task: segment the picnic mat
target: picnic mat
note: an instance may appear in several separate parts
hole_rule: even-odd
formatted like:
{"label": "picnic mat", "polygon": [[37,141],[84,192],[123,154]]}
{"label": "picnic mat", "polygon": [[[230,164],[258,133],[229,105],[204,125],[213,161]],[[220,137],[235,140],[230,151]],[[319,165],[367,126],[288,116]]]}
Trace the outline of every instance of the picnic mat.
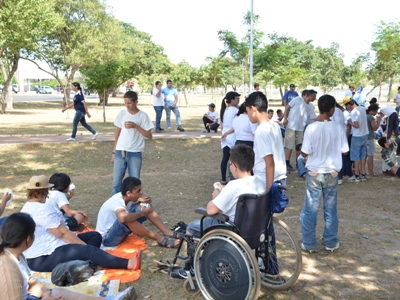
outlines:
{"label": "picnic mat", "polygon": [[[66,287],[62,287],[72,292],[76,292],[90,296],[94,296],[105,297],[108,295],[114,295],[118,293],[119,291],[120,280],[111,280],[104,282],[101,281],[101,279],[104,274],[105,270],[101,270],[94,273],[94,275],[86,281],[75,285]],[[51,282],[51,272],[35,272],[31,271],[31,275],[39,282],[40,282],[49,289],[58,287]]]}

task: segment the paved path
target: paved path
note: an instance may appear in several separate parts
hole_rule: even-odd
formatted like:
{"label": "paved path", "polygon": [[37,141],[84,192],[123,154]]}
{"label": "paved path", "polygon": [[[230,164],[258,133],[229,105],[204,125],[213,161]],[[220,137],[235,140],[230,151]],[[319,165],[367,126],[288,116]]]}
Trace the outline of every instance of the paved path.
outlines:
{"label": "paved path", "polygon": [[[76,141],[72,142],[65,141],[71,135],[66,134],[64,135],[26,135],[0,136],[0,144],[42,144],[65,143],[88,142],[93,142],[91,134],[76,135]],[[163,133],[153,133],[153,139],[162,139],[166,138],[171,139],[181,139],[204,138],[220,138],[222,132],[212,133],[204,133],[201,131],[187,131],[183,132],[175,131],[167,131]],[[100,133],[95,141],[114,141],[114,133]]]}

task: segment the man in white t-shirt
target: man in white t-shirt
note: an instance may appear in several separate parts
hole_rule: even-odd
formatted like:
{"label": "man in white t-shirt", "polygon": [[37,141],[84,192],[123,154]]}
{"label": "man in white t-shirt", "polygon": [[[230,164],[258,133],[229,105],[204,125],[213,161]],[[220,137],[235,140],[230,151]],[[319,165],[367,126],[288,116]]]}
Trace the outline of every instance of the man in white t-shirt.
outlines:
{"label": "man in white t-shirt", "polygon": [[[141,186],[141,182],[138,178],[132,177],[127,177],[123,180],[122,187],[122,191],[114,195],[102,205],[98,214],[96,229],[103,237],[103,245],[107,247],[114,247],[118,245],[126,239],[128,235],[132,233],[149,238],[157,242],[160,247],[174,248],[179,244],[179,240],[177,240],[179,233],[174,232],[165,226],[158,214],[150,204],[152,200],[147,196],[143,196],[143,192]],[[157,227],[162,233],[162,235],[157,235],[141,224],[147,219]],[[128,211],[127,207],[128,202],[132,202]]]}
{"label": "man in white t-shirt", "polygon": [[255,133],[254,140],[255,164],[253,169],[254,175],[260,177],[266,184],[266,190],[270,189],[271,185],[275,182],[279,184],[286,185],[286,168],[284,152],[280,129],[278,124],[272,120],[269,119],[267,114],[268,104],[266,96],[261,92],[254,92],[245,100],[246,111],[251,122],[259,124]]}
{"label": "man in white t-shirt", "polygon": [[300,219],[302,227],[302,249],[311,253],[317,251],[318,242],[317,244],[315,229],[317,224],[318,214],[321,198],[323,199],[323,204],[325,224],[323,235],[323,241],[327,251],[334,251],[339,248],[338,231],[339,222],[337,212],[338,173],[342,167],[341,154],[348,152],[349,148],[343,127],[330,119],[334,112],[336,101],[334,97],[330,95],[324,95],[318,99],[318,106],[320,113],[316,121],[308,126],[305,131],[303,144],[301,150],[303,156],[307,159],[306,166],[307,170],[306,181],[306,191],[304,203],[304,207],[300,215]]}
{"label": "man in white t-shirt", "polygon": [[117,127],[115,134],[115,141],[111,160],[114,164],[113,172],[112,195],[121,192],[122,181],[125,175],[126,169],[128,169],[129,176],[139,178],[142,164],[142,153],[145,148],[145,139],[152,139],[151,129],[154,127],[148,115],[137,108],[138,100],[137,92],[129,91],[124,94],[124,99],[126,110],[121,110],[118,114],[113,124]]}
{"label": "man in white t-shirt", "polygon": [[367,148],[368,132],[369,134],[366,112],[365,108],[357,105],[356,101],[350,99],[346,97],[343,101],[343,103],[348,111],[350,111],[350,118],[348,122],[352,127],[352,134],[350,150],[350,157],[351,161],[354,161],[354,175],[347,180],[350,182],[355,182],[366,181],[365,165],[367,153]]}
{"label": "man in white t-shirt", "polygon": [[151,93],[153,96],[153,105],[156,115],[156,125],[155,132],[160,133],[164,131],[160,124],[162,116],[162,112],[165,104],[164,101],[164,96],[162,92],[162,84],[160,81],[156,81],[155,86],[152,90]]}
{"label": "man in white t-shirt", "polygon": [[306,126],[314,121],[317,116],[315,115],[314,107],[311,102],[315,101],[317,93],[315,90],[303,90],[302,95],[291,100],[289,104],[286,105],[283,120],[283,124],[286,128],[284,143],[286,164],[288,171],[296,170],[290,165],[290,159],[292,152],[297,144],[301,144],[303,141],[303,136],[304,130]]}
{"label": "man in white t-shirt", "polygon": [[355,86],[354,84],[350,84],[349,87],[349,91],[348,89],[345,93],[345,97],[348,97],[353,98],[353,97],[355,94]]}
{"label": "man in white t-shirt", "polygon": [[[229,166],[233,175],[236,179],[229,182],[222,190],[215,188],[212,194],[213,199],[207,205],[207,214],[212,215],[222,212],[229,216],[229,221],[234,222],[235,218],[236,206],[239,196],[245,194],[253,194],[260,195],[266,191],[264,182],[258,176],[251,176],[251,171],[254,164],[254,152],[252,148],[243,144],[239,144],[230,149],[230,161]],[[197,237],[200,237],[200,220],[194,220],[188,224],[187,232]],[[211,226],[223,223],[224,222],[208,217],[203,220],[203,230]]]}
{"label": "man in white t-shirt", "polygon": [[215,104],[213,103],[211,103],[208,105],[209,111],[203,115],[203,121],[205,129],[204,133],[210,133],[211,129],[212,130],[215,132],[217,132],[217,130],[220,124],[219,114],[215,109]]}

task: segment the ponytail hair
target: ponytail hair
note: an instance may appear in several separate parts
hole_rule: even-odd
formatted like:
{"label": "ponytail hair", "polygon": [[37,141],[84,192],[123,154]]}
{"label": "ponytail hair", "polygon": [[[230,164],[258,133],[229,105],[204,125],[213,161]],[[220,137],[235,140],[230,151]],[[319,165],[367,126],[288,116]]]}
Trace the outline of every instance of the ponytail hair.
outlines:
{"label": "ponytail hair", "polygon": [[16,248],[24,241],[30,236],[34,240],[34,234],[36,225],[34,221],[30,215],[25,213],[15,213],[7,217],[1,229],[1,235],[0,237],[2,241],[0,245],[0,253],[2,253],[5,247],[12,248]]}
{"label": "ponytail hair", "polygon": [[[222,100],[220,112],[220,121],[223,122],[223,117],[225,110],[227,106],[226,103],[227,102],[228,104],[230,101],[230,99],[228,103],[228,100],[226,99],[226,95]],[[226,102],[224,101],[226,100]]]}
{"label": "ponytail hair", "polygon": [[77,82],[73,82],[72,85],[73,85],[79,89],[81,92],[83,96],[81,85],[80,87],[80,84]]}

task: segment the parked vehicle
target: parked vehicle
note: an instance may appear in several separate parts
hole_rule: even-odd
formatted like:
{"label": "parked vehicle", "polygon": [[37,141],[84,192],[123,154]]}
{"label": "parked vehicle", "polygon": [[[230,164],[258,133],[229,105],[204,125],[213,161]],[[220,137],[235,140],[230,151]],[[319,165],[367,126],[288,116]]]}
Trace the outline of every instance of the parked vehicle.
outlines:
{"label": "parked vehicle", "polygon": [[12,86],[12,91],[16,93],[18,93],[18,85],[14,84]]}
{"label": "parked vehicle", "polygon": [[36,94],[47,94],[47,91],[42,87],[35,87]]}
{"label": "parked vehicle", "polygon": [[54,90],[53,89],[52,87],[48,86],[44,86],[43,88],[46,92],[48,94],[52,94]]}

